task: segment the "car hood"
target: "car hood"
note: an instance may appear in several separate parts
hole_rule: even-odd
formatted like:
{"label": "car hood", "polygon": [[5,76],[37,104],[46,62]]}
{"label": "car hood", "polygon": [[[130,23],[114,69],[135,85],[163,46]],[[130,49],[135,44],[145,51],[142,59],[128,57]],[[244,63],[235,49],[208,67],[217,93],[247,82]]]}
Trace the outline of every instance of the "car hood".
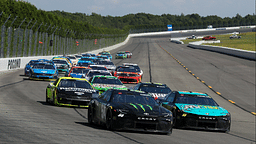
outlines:
{"label": "car hood", "polygon": [[163,98],[168,94],[162,93],[152,93],[148,92],[148,95],[149,93],[152,97],[157,98],[155,97],[159,98]]}
{"label": "car hood", "polygon": [[34,74],[35,73],[48,74],[55,74],[56,72],[56,70],[48,69],[33,69]]}
{"label": "car hood", "polygon": [[147,115],[153,115],[157,116],[162,114],[160,113],[164,113],[168,112],[167,110],[162,107],[154,105],[155,106],[150,105],[130,103],[122,103],[119,105],[120,109],[124,109],[127,110],[132,113],[138,115],[145,115],[143,114],[147,113]]}
{"label": "car hood", "polygon": [[103,84],[95,83],[94,82],[93,87],[98,88],[126,88],[126,86],[122,85],[106,84]]}
{"label": "car hood", "polygon": [[225,109],[221,107],[217,106],[202,105],[186,104],[176,103],[175,105],[181,110],[187,113],[195,114],[197,115],[214,116],[224,116],[228,114],[228,111]]}
{"label": "car hood", "polygon": [[82,78],[83,74],[84,75],[86,74],[76,73],[70,73],[70,77],[81,78]]}

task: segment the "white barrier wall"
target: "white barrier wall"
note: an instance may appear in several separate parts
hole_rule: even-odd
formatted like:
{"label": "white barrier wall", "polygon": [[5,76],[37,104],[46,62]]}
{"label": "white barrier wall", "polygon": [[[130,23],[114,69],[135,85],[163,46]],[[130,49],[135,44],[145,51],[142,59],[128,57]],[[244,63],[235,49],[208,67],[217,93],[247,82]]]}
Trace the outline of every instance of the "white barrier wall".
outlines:
{"label": "white barrier wall", "polygon": [[249,51],[237,49],[225,47],[212,46],[204,45],[188,44],[188,47],[199,49],[207,50],[217,52],[226,54],[235,56],[248,59],[252,60],[256,60],[256,52],[254,51]]}

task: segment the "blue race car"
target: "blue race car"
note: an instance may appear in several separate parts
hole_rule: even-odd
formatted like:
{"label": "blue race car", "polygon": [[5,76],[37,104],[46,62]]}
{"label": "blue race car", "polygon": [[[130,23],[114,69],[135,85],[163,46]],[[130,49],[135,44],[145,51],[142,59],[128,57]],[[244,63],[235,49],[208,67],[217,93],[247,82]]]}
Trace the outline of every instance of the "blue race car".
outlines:
{"label": "blue race car", "polygon": [[52,64],[47,63],[43,62],[38,62],[37,64],[36,62],[30,70],[29,78],[32,79],[50,79],[48,80],[57,79],[58,77],[58,71],[56,67]]}
{"label": "blue race car", "polygon": [[158,99],[158,100],[162,105],[163,106],[171,111],[172,111],[174,118],[174,127],[189,128],[202,129],[211,130],[215,130],[227,132],[230,131],[231,121],[231,116],[229,112],[225,109],[219,106],[208,94],[199,92],[185,91],[173,91],[167,95],[164,100]]}
{"label": "blue race car", "polygon": [[44,62],[52,64],[54,64],[52,60],[42,59],[38,59],[36,60],[30,60],[29,63],[27,63],[24,70],[24,74],[25,76],[29,76],[31,67],[33,67],[34,64],[40,62]]}

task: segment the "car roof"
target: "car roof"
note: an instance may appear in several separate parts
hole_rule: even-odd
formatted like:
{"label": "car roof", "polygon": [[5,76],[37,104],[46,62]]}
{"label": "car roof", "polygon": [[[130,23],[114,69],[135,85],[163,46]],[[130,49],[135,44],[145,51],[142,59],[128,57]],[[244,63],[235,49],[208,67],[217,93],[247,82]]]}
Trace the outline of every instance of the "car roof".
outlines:
{"label": "car roof", "polygon": [[142,82],[139,84],[148,85],[161,85],[166,86],[168,85],[160,83],[146,82]]}
{"label": "car roof", "polygon": [[189,91],[178,91],[179,94],[184,94],[195,95],[208,96],[208,94],[206,93],[201,92]]}

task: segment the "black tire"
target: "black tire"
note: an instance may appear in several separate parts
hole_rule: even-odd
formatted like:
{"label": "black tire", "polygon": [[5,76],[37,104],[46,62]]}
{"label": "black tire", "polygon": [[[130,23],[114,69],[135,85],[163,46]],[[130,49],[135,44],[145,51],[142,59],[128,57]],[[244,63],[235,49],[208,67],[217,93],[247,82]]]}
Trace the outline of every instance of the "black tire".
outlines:
{"label": "black tire", "polygon": [[89,105],[88,112],[88,122],[89,124],[93,124],[93,108],[90,106]]}
{"label": "black tire", "polygon": [[107,112],[106,119],[106,128],[109,130],[113,130],[113,119],[111,111],[110,110]]}
{"label": "black tire", "polygon": [[175,110],[172,111],[173,115],[173,127],[176,127],[174,128],[178,127],[177,120],[177,115]]}
{"label": "black tire", "polygon": [[46,91],[46,103],[49,103],[49,98],[47,96],[47,89]]}

